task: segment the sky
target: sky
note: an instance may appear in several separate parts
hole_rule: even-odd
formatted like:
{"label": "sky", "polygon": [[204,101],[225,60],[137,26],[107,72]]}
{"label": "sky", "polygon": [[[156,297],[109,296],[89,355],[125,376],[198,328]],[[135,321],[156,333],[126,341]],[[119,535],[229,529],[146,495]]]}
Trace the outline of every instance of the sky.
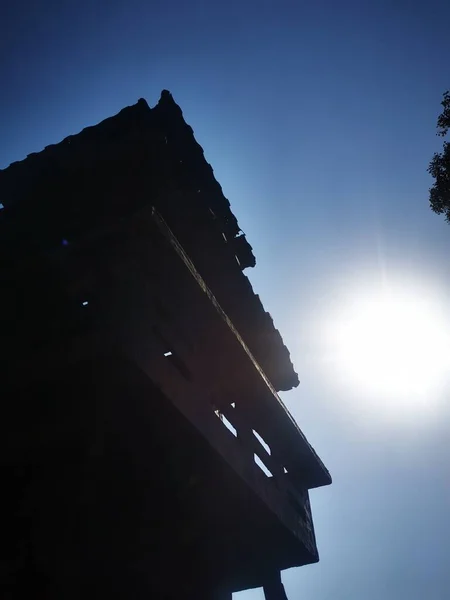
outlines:
{"label": "sky", "polygon": [[[434,131],[443,91],[450,87],[449,2],[437,0],[314,0],[143,1],[142,0],[5,2],[0,9],[0,168],[101,120],[144,97],[154,106],[163,87],[171,91],[193,130],[257,256],[257,267],[247,273],[285,339],[302,382],[300,387],[281,396],[334,477],[332,486],[310,492],[321,563],[282,573],[289,600],[443,600],[450,597],[450,516],[450,422],[449,385],[445,382],[418,403],[415,398],[375,397],[369,383],[353,385],[337,372],[323,334],[323,325],[356,294],[378,287],[382,281],[408,289],[411,295],[431,294],[442,309],[450,297],[450,226],[429,210],[427,164],[441,144]],[[236,595],[241,600],[257,600],[263,597],[260,589]]]}

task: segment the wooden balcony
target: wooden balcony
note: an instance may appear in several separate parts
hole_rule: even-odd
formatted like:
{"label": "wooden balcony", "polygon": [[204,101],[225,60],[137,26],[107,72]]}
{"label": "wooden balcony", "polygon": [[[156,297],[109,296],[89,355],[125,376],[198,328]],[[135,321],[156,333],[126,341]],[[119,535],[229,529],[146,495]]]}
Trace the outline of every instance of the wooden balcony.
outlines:
{"label": "wooden balcony", "polygon": [[78,598],[86,586],[103,597],[132,598],[210,598],[217,590],[225,593],[264,585],[268,574],[319,560],[307,490],[330,483],[330,476],[217,301],[161,216],[149,206],[116,226],[97,230],[75,244],[64,244],[44,263],[22,263],[21,280],[40,282],[46,303],[30,291],[21,321],[13,319],[9,329],[9,357],[4,372],[6,395],[3,440],[7,457],[13,457],[12,484],[21,486],[18,472],[32,473],[23,504],[34,515],[31,548],[9,562],[11,572],[39,573],[45,580],[47,598]]}

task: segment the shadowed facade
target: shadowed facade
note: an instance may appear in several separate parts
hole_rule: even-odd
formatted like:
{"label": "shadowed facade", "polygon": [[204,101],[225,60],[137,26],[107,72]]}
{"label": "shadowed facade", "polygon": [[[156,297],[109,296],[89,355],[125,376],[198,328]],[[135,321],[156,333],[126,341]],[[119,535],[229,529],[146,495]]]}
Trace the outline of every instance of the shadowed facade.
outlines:
{"label": "shadowed facade", "polygon": [[253,252],[180,110],[166,90],[153,110],[142,100],[105,121],[0,171],[0,248],[1,298],[2,456],[7,492],[1,575],[6,597],[78,598],[88,593],[110,598],[228,598],[234,591],[263,586],[268,600],[283,599],[280,570],[318,561],[308,490],[332,482],[328,473],[276,393],[299,385],[284,342],[242,270],[255,264]]}

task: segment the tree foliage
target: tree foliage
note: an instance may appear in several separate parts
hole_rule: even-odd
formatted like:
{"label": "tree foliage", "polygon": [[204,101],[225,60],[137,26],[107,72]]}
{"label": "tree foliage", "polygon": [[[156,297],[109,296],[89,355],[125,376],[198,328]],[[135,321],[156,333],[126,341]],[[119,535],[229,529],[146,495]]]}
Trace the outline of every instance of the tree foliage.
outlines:
{"label": "tree foliage", "polygon": [[[429,199],[432,210],[438,214],[444,214],[448,222],[450,222],[450,142],[444,140],[442,153],[435,153],[428,167],[428,171],[435,180],[433,185],[430,189]],[[437,120],[437,136],[446,137],[450,127],[450,91],[446,91],[443,96],[442,105],[443,109]]]}

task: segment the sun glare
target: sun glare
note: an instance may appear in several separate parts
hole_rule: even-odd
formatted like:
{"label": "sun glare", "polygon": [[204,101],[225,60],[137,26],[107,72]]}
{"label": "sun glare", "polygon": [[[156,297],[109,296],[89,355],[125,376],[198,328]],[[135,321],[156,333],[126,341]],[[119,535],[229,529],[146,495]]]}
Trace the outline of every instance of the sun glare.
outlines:
{"label": "sun glare", "polygon": [[341,310],[327,331],[328,345],[332,352],[336,367],[341,376],[360,391],[378,396],[379,400],[405,398],[409,403],[415,398],[423,398],[435,393],[450,369],[450,332],[447,320],[437,304],[417,294],[391,290],[364,295],[356,294],[348,305]]}

